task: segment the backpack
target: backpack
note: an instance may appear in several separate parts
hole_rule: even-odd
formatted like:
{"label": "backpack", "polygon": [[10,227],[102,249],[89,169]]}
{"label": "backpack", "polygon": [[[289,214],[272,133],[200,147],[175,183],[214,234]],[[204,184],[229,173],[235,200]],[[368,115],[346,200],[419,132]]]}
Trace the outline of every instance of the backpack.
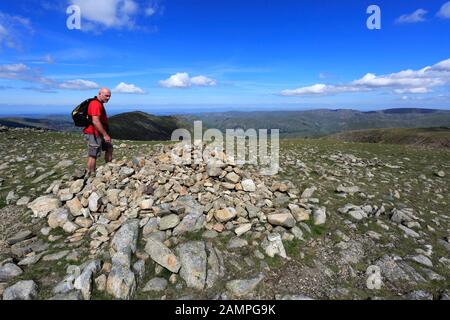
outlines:
{"label": "backpack", "polygon": [[97,97],[87,99],[77,106],[72,112],[72,118],[76,127],[86,127],[88,126],[92,123],[90,118],[88,115],[88,109],[90,102],[98,98],[95,98]]}

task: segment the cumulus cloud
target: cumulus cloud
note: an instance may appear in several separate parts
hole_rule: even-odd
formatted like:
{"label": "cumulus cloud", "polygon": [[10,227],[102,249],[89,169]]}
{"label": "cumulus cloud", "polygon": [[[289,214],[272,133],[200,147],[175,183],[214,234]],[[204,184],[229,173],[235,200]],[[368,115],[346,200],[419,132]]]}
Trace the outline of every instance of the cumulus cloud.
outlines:
{"label": "cumulus cloud", "polygon": [[138,87],[133,84],[127,84],[123,82],[122,82],[116,86],[113,90],[113,92],[118,93],[137,94],[145,94],[145,91],[142,89]]}
{"label": "cumulus cloud", "polygon": [[442,18],[446,19],[450,19],[450,1],[442,5],[442,8],[441,6],[440,10],[437,15]]}
{"label": "cumulus cloud", "polygon": [[396,23],[402,24],[409,23],[413,23],[422,22],[426,20],[424,16],[429,12],[423,9],[419,9],[414,12],[410,14],[405,14],[396,19]]}
{"label": "cumulus cloud", "polygon": [[168,88],[188,88],[194,86],[213,86],[217,85],[217,81],[213,79],[203,76],[202,75],[191,78],[188,73],[177,73],[167,78],[169,79],[159,81],[160,86]]}
{"label": "cumulus cloud", "polygon": [[[71,0],[71,4],[79,6],[81,10],[82,25],[82,29],[86,28],[89,29],[99,25],[106,28],[117,28],[119,29],[125,27],[132,28],[135,23],[135,15],[139,12],[137,3],[133,0],[98,0],[94,1],[90,0]],[[91,24],[84,23],[85,20],[91,23]]]}
{"label": "cumulus cloud", "polygon": [[310,86],[302,87],[295,89],[282,90],[281,95],[286,96],[325,95],[329,95],[341,93],[361,92],[366,91],[383,90],[390,90],[395,93],[400,94],[410,93],[411,94],[418,94],[430,92],[432,88],[450,84],[450,58],[432,66],[425,67],[418,70],[406,70],[390,74],[377,76],[376,74],[368,73],[361,78],[353,81],[348,84],[331,85],[323,84],[317,84]]}

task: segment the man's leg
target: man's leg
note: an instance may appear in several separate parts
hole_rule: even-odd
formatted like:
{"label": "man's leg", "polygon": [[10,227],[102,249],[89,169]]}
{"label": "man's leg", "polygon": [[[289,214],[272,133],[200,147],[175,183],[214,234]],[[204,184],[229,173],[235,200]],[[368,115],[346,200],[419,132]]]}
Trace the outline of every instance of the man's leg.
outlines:
{"label": "man's leg", "polygon": [[89,174],[94,173],[95,173],[96,169],[96,160],[101,151],[101,146],[99,143],[97,138],[93,135],[86,135],[86,138],[88,142],[88,155],[87,166],[88,172]]}
{"label": "man's leg", "polygon": [[88,172],[91,173],[95,173],[96,169],[96,158],[94,157],[89,156],[88,159],[87,164]]}

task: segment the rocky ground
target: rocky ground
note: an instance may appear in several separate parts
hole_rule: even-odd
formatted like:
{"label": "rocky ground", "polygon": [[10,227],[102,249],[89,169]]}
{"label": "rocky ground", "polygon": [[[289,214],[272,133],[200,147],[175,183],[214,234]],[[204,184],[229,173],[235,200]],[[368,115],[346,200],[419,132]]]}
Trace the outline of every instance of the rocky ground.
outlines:
{"label": "rocky ground", "polygon": [[[275,176],[262,176],[256,168],[218,162],[186,165],[174,164],[170,155],[193,157],[189,151],[173,144],[115,141],[115,160],[106,166],[101,160],[95,177],[84,176],[85,146],[81,135],[33,130],[0,128],[0,293],[4,299],[361,299],[448,299],[450,284],[449,176],[450,152],[445,150],[419,150],[405,146],[347,143],[323,140],[281,140],[280,172]],[[215,154],[225,161],[224,154]]]}

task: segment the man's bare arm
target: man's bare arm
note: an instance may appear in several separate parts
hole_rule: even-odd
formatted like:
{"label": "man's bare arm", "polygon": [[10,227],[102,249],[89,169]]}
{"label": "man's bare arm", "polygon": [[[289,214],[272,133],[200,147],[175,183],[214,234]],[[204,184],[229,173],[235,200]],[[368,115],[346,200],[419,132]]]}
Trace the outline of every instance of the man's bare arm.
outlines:
{"label": "man's bare arm", "polygon": [[110,137],[107,133],[102,124],[99,116],[93,116],[92,118],[92,122],[93,124],[100,133],[104,138],[106,142],[111,142],[111,138]]}

